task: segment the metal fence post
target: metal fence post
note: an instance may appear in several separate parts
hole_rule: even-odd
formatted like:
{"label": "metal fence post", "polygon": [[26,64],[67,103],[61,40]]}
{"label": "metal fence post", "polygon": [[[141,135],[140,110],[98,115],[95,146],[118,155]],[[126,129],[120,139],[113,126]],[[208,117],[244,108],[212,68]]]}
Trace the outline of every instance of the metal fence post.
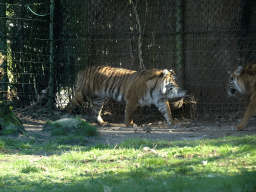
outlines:
{"label": "metal fence post", "polygon": [[184,24],[183,26],[184,18],[184,0],[176,0],[176,65],[177,73],[179,77],[180,80],[181,78],[180,86],[184,88],[185,82],[185,73],[184,48]]}
{"label": "metal fence post", "polygon": [[49,30],[50,30],[49,34],[50,40],[50,56],[49,60],[50,64],[50,70],[49,85],[49,95],[48,108],[50,111],[53,107],[54,101],[55,101],[54,90],[54,70],[53,53],[53,24],[54,10],[53,12],[54,6],[54,0],[50,0],[50,10],[52,10],[50,16],[50,26]]}

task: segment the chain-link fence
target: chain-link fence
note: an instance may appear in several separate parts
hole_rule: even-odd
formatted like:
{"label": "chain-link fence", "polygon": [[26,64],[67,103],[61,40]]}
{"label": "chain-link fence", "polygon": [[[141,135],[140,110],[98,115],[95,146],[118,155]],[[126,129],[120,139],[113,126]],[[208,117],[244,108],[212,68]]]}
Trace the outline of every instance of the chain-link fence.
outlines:
{"label": "chain-link fence", "polygon": [[255,22],[255,11],[256,3],[249,3],[245,0],[241,1],[205,0],[194,1],[190,0],[160,0],[156,1],[150,0],[110,0],[74,0],[13,0],[0,3],[1,14],[0,33],[1,39],[0,52],[8,57],[7,62],[2,66],[6,73],[1,85],[2,96],[7,99],[18,98],[18,107],[29,107],[40,103],[40,107],[46,105],[49,100],[44,93],[50,93],[56,107],[64,107],[74,93],[75,76],[78,70],[86,66],[100,64],[137,70],[145,68],[173,69],[178,72],[182,86],[198,100],[198,111],[229,111],[244,108],[243,101],[228,98],[226,91],[228,76],[227,71],[232,71],[239,65],[243,65],[254,60]]}

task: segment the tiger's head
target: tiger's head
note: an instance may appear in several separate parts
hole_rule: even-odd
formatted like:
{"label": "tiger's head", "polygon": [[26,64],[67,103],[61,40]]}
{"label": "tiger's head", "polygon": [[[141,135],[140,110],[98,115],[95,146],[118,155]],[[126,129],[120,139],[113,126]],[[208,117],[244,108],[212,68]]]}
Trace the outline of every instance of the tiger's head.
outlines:
{"label": "tiger's head", "polygon": [[2,55],[1,51],[0,54],[0,66],[1,66],[6,58],[4,55]]}
{"label": "tiger's head", "polygon": [[176,75],[174,71],[173,70],[169,70],[169,72],[167,69],[163,70],[163,77],[164,81],[162,83],[161,88],[162,93],[169,99],[177,98],[181,98],[186,96],[186,91],[181,89],[178,84],[176,79]]}
{"label": "tiger's head", "polygon": [[229,79],[228,88],[227,86],[228,95],[231,96],[235,96],[237,92],[244,93],[245,93],[246,89],[245,84],[241,75],[242,73],[243,68],[242,66],[238,66],[238,68],[230,75]]}

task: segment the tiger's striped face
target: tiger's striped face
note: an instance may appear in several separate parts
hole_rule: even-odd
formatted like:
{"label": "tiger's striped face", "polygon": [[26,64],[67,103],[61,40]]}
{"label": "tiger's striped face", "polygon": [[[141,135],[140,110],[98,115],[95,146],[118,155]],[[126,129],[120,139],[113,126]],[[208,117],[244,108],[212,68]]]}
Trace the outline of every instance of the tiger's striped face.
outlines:
{"label": "tiger's striped face", "polygon": [[228,94],[229,96],[233,96],[238,92],[243,93],[245,92],[245,88],[244,84],[241,80],[240,76],[243,68],[241,67],[243,66],[240,66],[230,75],[229,80],[228,86],[227,88]]}
{"label": "tiger's striped face", "polygon": [[176,82],[176,76],[173,70],[167,71],[169,70],[163,70],[164,76],[168,76],[168,72],[169,73],[169,78],[166,78],[163,84],[162,94],[166,94],[167,98],[170,99],[176,98],[183,97],[186,95],[186,91],[181,89]]}

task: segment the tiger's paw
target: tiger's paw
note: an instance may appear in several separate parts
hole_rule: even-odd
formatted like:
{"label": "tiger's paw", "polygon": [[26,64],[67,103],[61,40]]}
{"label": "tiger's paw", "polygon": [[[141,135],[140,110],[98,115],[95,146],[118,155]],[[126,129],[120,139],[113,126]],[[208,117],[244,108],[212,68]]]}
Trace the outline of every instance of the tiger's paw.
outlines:
{"label": "tiger's paw", "polygon": [[248,122],[247,124],[242,122],[243,123],[241,123],[238,125],[234,127],[239,131],[245,131],[245,128],[248,127]]}
{"label": "tiger's paw", "polygon": [[138,126],[136,124],[132,123],[133,124],[126,125],[126,128],[136,128]]}
{"label": "tiger's paw", "polygon": [[108,122],[99,122],[99,125],[104,127],[109,126],[110,126],[110,123]]}
{"label": "tiger's paw", "polygon": [[244,126],[237,126],[234,128],[238,131],[244,131]]}
{"label": "tiger's paw", "polygon": [[174,125],[173,128],[180,128],[182,124],[180,123],[178,123]]}
{"label": "tiger's paw", "polygon": [[176,119],[174,120],[173,121],[168,123],[170,125],[174,128],[179,128],[181,124],[181,122]]}

